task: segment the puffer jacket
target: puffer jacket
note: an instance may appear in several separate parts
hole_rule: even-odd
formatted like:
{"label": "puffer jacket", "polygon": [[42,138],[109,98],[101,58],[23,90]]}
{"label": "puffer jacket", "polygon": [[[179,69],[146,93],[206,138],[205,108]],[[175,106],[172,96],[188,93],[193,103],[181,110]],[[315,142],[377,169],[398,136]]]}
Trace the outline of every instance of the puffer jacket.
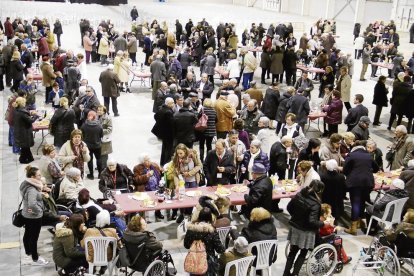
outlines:
{"label": "puffer jacket", "polygon": [[195,240],[201,240],[205,245],[206,251],[208,256],[215,256],[215,252],[219,253],[223,253],[225,250],[220,240],[219,235],[215,228],[211,224],[203,222],[197,223],[191,223],[188,225],[186,234],[184,240],[184,248],[189,249]]}
{"label": "puffer jacket", "polygon": [[329,106],[323,108],[323,111],[327,113],[327,115],[325,119],[325,122],[328,124],[333,124],[331,125],[337,124],[341,124],[342,122],[342,114],[343,104],[341,100],[339,99],[332,99],[331,104],[330,102]]}
{"label": "puffer jacket", "polygon": [[58,267],[65,268],[70,264],[72,259],[77,258],[85,258],[85,252],[80,250],[76,246],[76,240],[72,230],[68,228],[63,227],[56,230],[55,237],[53,241],[53,260]]}
{"label": "puffer jacket", "polygon": [[42,197],[42,193],[34,186],[27,181],[23,181],[20,186],[20,191],[22,198],[23,202],[22,213],[23,217],[30,219],[37,219],[42,217],[43,215],[44,206]]}
{"label": "puffer jacket", "polygon": [[257,134],[259,130],[258,123],[260,118],[264,116],[262,112],[256,108],[255,107],[254,111],[250,111],[247,109],[245,109],[242,113],[241,118],[244,122],[245,129],[249,134],[253,134],[257,135]]}
{"label": "puffer jacket", "polygon": [[266,240],[276,240],[277,238],[277,230],[273,222],[273,218],[269,218],[271,219],[264,219],[260,221],[250,221],[247,227],[244,227],[241,231],[241,235],[245,237],[249,243]]}
{"label": "puffer jacket", "polygon": [[114,183],[111,173],[107,167],[101,172],[99,184],[99,190],[103,193],[104,193],[109,189],[121,189],[128,188],[129,185],[132,184],[133,178],[134,177],[132,171],[125,165],[121,164],[117,164],[116,167],[116,183]]}

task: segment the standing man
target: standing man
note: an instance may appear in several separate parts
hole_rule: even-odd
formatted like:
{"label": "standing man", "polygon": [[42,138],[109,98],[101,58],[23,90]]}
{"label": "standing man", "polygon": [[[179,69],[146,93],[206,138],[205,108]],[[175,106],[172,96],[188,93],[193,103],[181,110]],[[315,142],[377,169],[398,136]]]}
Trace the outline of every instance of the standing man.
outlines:
{"label": "standing man", "polygon": [[132,21],[136,21],[139,16],[138,12],[135,5],[134,5],[130,13],[130,14]]}
{"label": "standing man", "polygon": [[128,51],[130,59],[131,59],[132,65],[137,64],[136,57],[137,50],[138,46],[136,37],[134,33],[131,33],[128,37]]}
{"label": "standing man", "polygon": [[157,55],[154,60],[151,64],[150,66],[151,78],[153,82],[152,99],[155,100],[157,92],[160,87],[161,82],[166,81],[166,68],[164,62],[161,61],[161,56]]}
{"label": "standing man", "polygon": [[222,91],[220,95],[215,104],[215,107],[217,115],[217,121],[216,125],[217,133],[217,138],[226,138],[227,133],[232,129],[233,129],[233,119],[236,115],[236,110],[227,99],[227,98],[229,94],[227,91]]}
{"label": "standing man", "polygon": [[257,60],[255,56],[250,52],[248,51],[247,47],[246,47],[241,50],[240,54],[242,58],[242,62],[243,74],[243,87],[245,91],[249,88],[249,84],[253,79],[254,71],[256,70],[257,66]]}
{"label": "standing man", "polygon": [[117,74],[113,72],[113,64],[109,64],[107,70],[105,70],[100,74],[99,81],[101,83],[102,89],[102,95],[104,99],[104,103],[109,115],[109,106],[110,98],[112,101],[112,109],[115,117],[121,116],[118,112],[117,103],[117,97],[119,97],[120,96],[118,88],[118,84],[120,83],[120,79],[118,78]]}
{"label": "standing man", "polygon": [[226,148],[224,139],[218,139],[215,146],[215,149],[209,151],[204,162],[203,167],[204,172],[207,180],[207,186],[217,186],[217,184],[230,184],[232,177],[234,177],[236,170],[234,162],[234,158],[232,152]]}
{"label": "standing man", "polygon": [[371,56],[372,48],[370,44],[366,44],[368,45],[363,49],[362,58],[362,67],[360,77],[360,81],[366,81],[365,76],[368,66],[371,62]]}
{"label": "standing man", "polygon": [[203,101],[207,98],[211,98],[211,95],[214,89],[214,85],[208,80],[208,75],[205,73],[204,72],[201,76],[201,80],[197,81],[195,86],[197,94],[198,94],[198,98]]}
{"label": "standing man", "polygon": [[89,31],[86,31],[83,37],[83,46],[85,50],[86,64],[88,64],[90,63],[90,59],[92,50],[92,47],[94,42],[91,40]]}
{"label": "standing man", "polygon": [[49,95],[52,90],[52,86],[55,81],[56,76],[54,72],[53,68],[49,61],[49,56],[45,54],[42,58],[42,64],[40,65],[40,69],[42,73],[43,78],[42,79],[42,83],[45,87],[45,103],[47,104],[49,100]]}
{"label": "standing man", "polygon": [[160,109],[154,116],[156,122],[151,132],[156,135],[160,139],[162,140],[162,148],[161,152],[160,165],[162,166],[170,161],[174,151],[173,146],[173,120],[174,112],[173,108],[175,107],[174,100],[169,97],[165,99],[165,102]]}
{"label": "standing man", "polygon": [[10,17],[7,17],[5,22],[4,23],[5,34],[7,38],[7,40],[9,40],[13,38],[14,36],[14,29],[12,23],[10,21]]}
{"label": "standing man", "polygon": [[194,127],[198,120],[194,112],[189,109],[191,104],[190,99],[186,99],[183,104],[183,106],[178,113],[174,115],[173,122],[174,138],[175,146],[181,143],[185,144],[189,148],[193,148],[193,144],[195,140],[195,132]]}
{"label": "standing man", "polygon": [[304,90],[300,91],[299,89],[296,94],[292,96],[291,100],[287,103],[288,113],[292,113],[296,115],[296,120],[298,125],[303,129],[307,121],[310,110],[309,99],[303,95]]}
{"label": "standing man", "polygon": [[176,21],[175,27],[176,25],[176,40],[179,45],[181,40],[181,36],[183,33],[183,27],[181,23],[180,23],[178,19]]}
{"label": "standing man", "polygon": [[55,21],[54,26],[53,33],[56,34],[57,38],[58,46],[61,47],[61,40],[60,38],[63,33],[61,22],[58,20],[60,19],[56,19],[56,23]]}
{"label": "standing man", "polygon": [[306,71],[302,72],[302,77],[298,79],[294,86],[297,91],[301,93],[306,97],[309,97],[310,100],[311,96],[311,93],[314,88],[313,82],[308,77],[308,72],[304,72]]}
{"label": "standing man", "polygon": [[355,107],[349,109],[348,114],[345,119],[344,122],[348,127],[347,131],[351,131],[359,122],[361,117],[364,116],[368,116],[368,110],[362,103],[364,99],[363,95],[361,94],[356,94],[354,100]]}

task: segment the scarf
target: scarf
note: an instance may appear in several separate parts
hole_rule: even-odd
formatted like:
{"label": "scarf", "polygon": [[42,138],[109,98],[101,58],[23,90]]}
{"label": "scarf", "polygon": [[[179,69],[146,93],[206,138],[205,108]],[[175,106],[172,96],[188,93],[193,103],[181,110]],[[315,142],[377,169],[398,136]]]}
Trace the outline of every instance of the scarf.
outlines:
{"label": "scarf", "polygon": [[249,179],[252,179],[252,175],[251,174],[253,167],[255,158],[259,155],[260,155],[261,151],[260,149],[255,153],[251,153],[251,157],[249,161],[248,168],[249,175]]}
{"label": "scarf", "polygon": [[26,182],[27,182],[31,185],[35,187],[38,191],[42,191],[43,187],[43,182],[40,180],[32,178],[26,178]]}
{"label": "scarf", "polygon": [[78,168],[81,172],[81,176],[83,179],[84,173],[84,161],[82,152],[83,150],[84,145],[82,141],[79,146],[74,145],[72,141],[71,140],[70,144],[72,151],[76,157],[72,162],[73,166],[74,167]]}
{"label": "scarf", "polygon": [[405,135],[399,138],[395,138],[398,139],[393,143],[391,147],[391,151],[394,151],[395,152],[399,150],[403,145],[404,144],[407,137],[407,135]]}

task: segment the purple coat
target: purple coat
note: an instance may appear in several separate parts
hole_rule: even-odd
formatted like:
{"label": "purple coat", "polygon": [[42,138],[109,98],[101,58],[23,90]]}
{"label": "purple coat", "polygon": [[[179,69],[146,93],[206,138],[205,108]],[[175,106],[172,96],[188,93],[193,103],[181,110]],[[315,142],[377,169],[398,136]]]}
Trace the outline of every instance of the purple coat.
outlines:
{"label": "purple coat", "polygon": [[325,122],[328,124],[341,124],[342,122],[342,114],[343,104],[341,100],[339,99],[332,99],[331,103],[326,107],[323,108],[323,111],[327,113],[327,115],[325,118]]}

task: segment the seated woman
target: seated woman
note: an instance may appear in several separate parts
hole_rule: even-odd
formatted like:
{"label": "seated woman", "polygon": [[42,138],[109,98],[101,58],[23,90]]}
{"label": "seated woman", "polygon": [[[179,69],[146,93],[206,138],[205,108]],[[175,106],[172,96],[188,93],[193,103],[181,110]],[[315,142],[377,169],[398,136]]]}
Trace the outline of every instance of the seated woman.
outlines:
{"label": "seated woman", "polygon": [[241,170],[242,174],[240,178],[239,182],[242,182],[244,180],[252,180],[252,170],[253,166],[255,163],[259,163],[263,164],[267,171],[269,171],[269,159],[267,153],[263,152],[261,149],[261,142],[256,139],[251,142],[250,146],[250,150],[249,150],[244,153],[244,157],[241,166]]}
{"label": "seated woman", "polygon": [[102,171],[100,175],[99,186],[99,190],[103,193],[104,197],[107,197],[107,192],[110,190],[115,190],[119,189],[129,191],[129,186],[132,186],[133,180],[133,174],[131,170],[125,165],[117,163],[115,160],[108,160],[106,164],[107,165]]}
{"label": "seated woman", "polygon": [[298,178],[298,183],[301,188],[303,188],[309,186],[313,179],[314,180],[320,180],[320,177],[318,173],[314,170],[312,166],[314,164],[310,161],[302,161],[297,164]]}
{"label": "seated woman", "polygon": [[[109,228],[110,222],[110,215],[107,210],[103,210],[97,214],[96,219],[96,223],[95,227],[87,229],[81,242],[81,247],[88,251],[88,255],[87,262],[93,262],[94,252],[92,245],[88,243],[88,249],[85,248],[85,239],[92,237],[114,237],[118,242],[119,238],[116,232],[115,228]],[[108,250],[108,261],[112,261],[113,251],[117,249],[112,247],[114,246],[110,246]],[[99,274],[104,274],[105,270],[105,267],[101,267]]]}
{"label": "seated woman", "polygon": [[208,265],[208,270],[206,275],[216,275],[218,268],[218,259],[216,255],[216,252],[220,254],[224,252],[225,250],[220,240],[219,235],[212,224],[213,222],[213,215],[211,209],[207,207],[203,207],[200,211],[197,221],[188,224],[187,231],[185,235],[184,242],[184,247],[189,250],[194,241],[201,240],[205,245],[207,255]]}
{"label": "seated woman", "polygon": [[224,197],[218,196],[214,201],[219,213],[219,215],[213,225],[214,225],[215,228],[227,227],[231,225],[231,221],[229,217],[229,214],[230,200],[228,197]]}
{"label": "seated woman", "polygon": [[[325,223],[323,227],[319,229],[319,236],[321,237],[325,237],[331,235],[335,233],[340,229],[339,227],[334,225],[334,218],[332,215],[332,210],[330,205],[328,204],[321,204],[321,213],[320,220]],[[341,243],[339,244],[340,248],[341,252],[337,252],[338,254],[338,259],[342,261],[343,264],[347,264],[351,262],[352,258],[353,257],[348,257],[342,244],[342,240],[341,238]],[[336,243],[335,242],[335,246],[339,245]]]}
{"label": "seated woman", "polygon": [[414,240],[414,209],[408,209],[406,213],[403,218],[403,221],[395,227],[391,229],[385,231],[387,241],[391,243],[395,242],[397,238],[397,237],[400,233],[404,233],[409,238],[413,240]]}
{"label": "seated woman", "polygon": [[45,177],[46,183],[48,185],[55,184],[59,179],[63,178],[65,174],[61,168],[56,157],[57,155],[56,149],[54,145],[45,144],[43,147],[42,151],[43,155],[39,161],[39,168],[43,177]]}
{"label": "seated woman", "polygon": [[270,212],[263,208],[259,207],[252,209],[250,216],[250,220],[247,227],[244,227],[241,231],[240,235],[245,237],[249,243],[265,240],[277,240],[277,231],[275,226],[273,222],[273,218]]}
{"label": "seated woman", "polygon": [[[218,275],[220,276],[224,276],[226,264],[232,261],[234,261],[245,257],[252,256],[248,249],[249,244],[245,237],[241,236],[234,241],[234,245],[232,249],[228,250],[223,254],[221,254],[219,261],[219,270]],[[229,272],[229,276],[237,276],[235,268],[236,267],[232,267]]]}
{"label": "seated woman", "polygon": [[70,201],[76,200],[78,197],[79,192],[80,192],[84,187],[83,181],[81,177],[81,172],[78,168],[72,167],[67,172],[59,187],[59,196],[58,201],[60,204],[64,204]]}
{"label": "seated woman", "polygon": [[[147,225],[144,218],[136,214],[130,221],[123,235],[123,238],[127,247],[129,257],[131,261],[135,260],[137,252],[135,250],[136,246],[140,244],[145,243],[145,245],[141,252],[141,255],[138,262],[132,267],[134,270],[141,271],[145,271],[148,266],[153,259],[145,257],[150,257],[156,253],[161,251],[163,247],[162,243],[158,241],[153,233],[146,230]],[[127,246],[130,244],[132,246]],[[142,254],[144,252],[147,254]]]}
{"label": "seated woman", "polygon": [[79,214],[73,214],[70,218],[65,221],[64,226],[56,230],[55,237],[53,241],[53,260],[58,268],[62,268],[57,272],[61,275],[69,275],[69,273],[73,273],[77,268],[82,266],[86,268],[89,266],[85,258],[85,252],[80,248],[79,244],[82,239],[86,229],[83,215]]}

